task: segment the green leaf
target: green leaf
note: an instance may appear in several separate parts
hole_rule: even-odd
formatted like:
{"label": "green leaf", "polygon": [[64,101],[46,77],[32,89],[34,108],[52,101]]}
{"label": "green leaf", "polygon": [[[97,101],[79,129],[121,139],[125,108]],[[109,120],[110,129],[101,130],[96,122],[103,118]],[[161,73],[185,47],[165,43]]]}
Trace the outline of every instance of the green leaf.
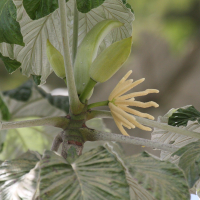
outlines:
{"label": "green leaf", "polygon": [[186,176],[190,188],[192,188],[196,182],[196,181],[200,179],[200,141],[198,141],[189,144],[181,148],[172,155],[175,155],[180,156],[179,164],[178,165],[184,172]]}
{"label": "green leaf", "polygon": [[200,112],[195,109],[194,106],[189,106],[188,108],[188,106],[184,108],[180,108],[169,117],[168,124],[172,126],[187,126],[188,121],[195,121],[197,120],[200,124]]}
{"label": "green leaf", "polygon": [[[161,129],[155,128],[151,135],[151,140],[162,143],[166,144],[170,144],[180,148],[190,143],[199,140],[196,138],[194,138],[180,134],[175,133],[168,131],[163,130]],[[163,151],[162,150],[160,156],[161,160],[168,160],[171,162],[178,164],[179,158],[178,156],[171,156],[172,154],[171,152]],[[188,127],[180,127],[183,129],[200,133],[200,126],[198,122],[188,121],[187,126]],[[157,121],[164,124],[168,124],[169,118],[177,109],[171,109],[163,116],[159,116]],[[188,106],[184,107],[182,108],[187,108]]]}
{"label": "green leaf", "polygon": [[120,199],[129,200],[129,188],[126,179],[124,171],[122,166],[113,155],[108,152],[104,147],[99,147],[83,154],[72,164],[67,163],[67,161],[58,155],[54,152],[50,151],[45,151],[43,158],[41,162],[41,173],[40,192],[39,199],[54,199],[58,200],[63,199],[71,199],[75,200],[82,199],[96,199],[94,200],[103,199],[115,200]]}
{"label": "green leaf", "polygon": [[10,114],[9,110],[7,106],[3,100],[1,96],[1,93],[0,95],[0,120],[2,117],[3,120],[8,121],[10,118]]}
{"label": "green leaf", "polygon": [[[46,16],[50,14],[55,11],[58,7],[58,0],[27,0],[23,0],[23,5],[27,13],[32,20],[36,20]],[[68,0],[66,0],[67,3]]]}
{"label": "green leaf", "polygon": [[[18,61],[21,63],[22,74],[28,76],[28,77],[33,74],[41,77],[41,84],[44,84],[47,78],[51,73],[53,71],[47,59],[46,50],[46,44],[47,38],[55,48],[63,55],[62,42],[59,13],[58,9],[46,16],[38,20],[31,20],[27,13],[25,11],[22,0],[19,1],[14,1],[17,8],[17,18],[20,24],[24,41],[26,45],[24,47],[17,45],[12,45],[5,43],[0,43],[0,51],[4,57],[9,57]],[[113,31],[109,34],[105,38],[100,45],[98,52],[99,53],[107,47],[113,43],[120,40],[132,36],[132,23],[134,19],[133,13],[123,4],[121,0],[105,0],[105,2],[98,7],[93,9],[87,13],[79,13],[79,28],[78,32],[81,33],[78,37],[78,44],[79,46],[85,36],[97,23],[102,21],[106,19],[110,19],[117,20],[124,24],[123,26]],[[68,23],[69,37],[70,46],[72,46],[73,36],[73,25],[74,1],[69,1],[66,3]]]}
{"label": "green leaf", "polygon": [[40,85],[41,81],[41,76],[33,75],[32,76],[32,77],[36,85]]}
{"label": "green leaf", "polygon": [[80,12],[85,13],[89,12],[90,10],[97,7],[101,5],[105,0],[94,0],[96,1],[92,0],[78,0],[76,1],[77,3],[77,7]]}
{"label": "green leaf", "polygon": [[33,199],[33,197],[36,191],[39,181],[39,170],[36,166],[35,168],[36,163],[40,160],[40,156],[37,152],[33,152],[29,151],[28,152],[24,154],[17,159],[16,160],[6,161],[2,163],[1,162],[0,171],[0,190],[1,192],[0,197],[5,200],[18,199],[28,200]]}
{"label": "green leaf", "polygon": [[2,61],[3,61],[6,68],[8,72],[8,73],[12,73],[18,69],[21,65],[21,63],[16,60],[13,60],[8,57],[4,57],[0,52],[0,57]]}
{"label": "green leaf", "polygon": [[7,91],[4,91],[3,94],[5,96],[9,96],[9,97],[19,101],[23,101],[25,102],[29,100],[32,94],[32,88],[33,84],[32,81],[28,81],[19,87],[15,89]]}
{"label": "green leaf", "polygon": [[15,6],[12,0],[1,0],[0,3],[0,43],[5,42],[5,43],[14,44],[18,44],[24,46],[23,37],[20,30],[20,26],[18,22],[16,21],[17,15],[17,11]]}
{"label": "green leaf", "polygon": [[144,152],[142,154],[134,156],[127,157],[125,161],[128,166],[128,167],[133,178],[137,179],[138,183],[144,188],[151,193],[154,198],[157,199],[162,200],[166,200],[177,199],[186,200],[190,199],[189,189],[186,180],[185,180],[183,172],[173,164],[168,162],[158,160],[152,157],[148,154],[148,153]]}

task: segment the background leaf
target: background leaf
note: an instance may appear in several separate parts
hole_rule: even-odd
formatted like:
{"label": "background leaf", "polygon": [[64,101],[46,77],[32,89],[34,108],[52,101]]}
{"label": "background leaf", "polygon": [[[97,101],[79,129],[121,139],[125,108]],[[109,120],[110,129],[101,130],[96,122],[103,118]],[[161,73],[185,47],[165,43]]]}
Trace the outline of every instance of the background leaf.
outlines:
{"label": "background leaf", "polygon": [[0,52],[0,57],[2,61],[3,61],[7,71],[9,72],[7,73],[12,73],[18,69],[21,65],[21,63],[16,60],[13,60],[8,57],[4,57]]}
{"label": "background leaf", "polygon": [[40,160],[40,156],[37,152],[33,152],[29,151],[28,152],[24,154],[17,159],[16,160],[6,161],[2,163],[1,162],[0,171],[0,188],[1,192],[0,194],[0,198],[6,200],[19,199],[28,200],[32,199],[37,188],[37,184],[39,183],[39,169],[35,167],[36,163]]}
{"label": "background leaf", "polygon": [[17,14],[15,5],[12,0],[1,0],[0,3],[0,43],[5,42],[5,43],[14,44],[18,44],[24,46],[23,38],[20,30],[20,26],[18,22],[16,20]]}
{"label": "background leaf", "polygon": [[[22,74],[29,76],[33,74],[41,77],[41,84],[44,84],[46,79],[50,74],[53,71],[47,59],[46,52],[46,42],[48,38],[52,45],[62,53],[63,53],[61,35],[60,25],[60,21],[58,9],[52,13],[44,17],[37,20],[31,20],[25,10],[22,4],[22,0],[14,1],[17,8],[17,19],[20,25],[24,39],[25,45],[24,47],[17,45],[11,45],[4,43],[0,43],[0,51],[3,56],[11,58],[16,60],[21,63]],[[121,0],[105,0],[105,2],[98,7],[93,9],[87,13],[79,13],[79,28],[78,45],[79,45],[87,33],[99,22],[106,19],[113,19],[118,20],[125,25],[109,33],[100,46],[99,53],[114,42],[132,36],[132,23],[134,19],[133,13],[123,4]],[[73,0],[69,0],[66,5],[67,5],[67,13],[69,36],[70,46],[72,46],[73,16],[73,10],[74,2]]]}
{"label": "background leaf", "polygon": [[[35,1],[29,0],[23,0],[23,5],[27,13],[32,20],[36,20],[46,16],[50,14],[55,11],[58,7],[58,0],[33,0]],[[67,3],[68,0],[66,0]]]}
{"label": "background leaf", "polygon": [[8,108],[1,96],[1,92],[0,94],[0,118],[2,118],[2,120],[8,121],[10,118],[10,113]]}
{"label": "background leaf", "polygon": [[148,153],[144,152],[142,154],[126,158],[126,164],[127,164],[131,174],[138,182],[141,186],[151,193],[154,198],[156,199],[163,200],[178,199],[187,200],[190,198],[189,189],[183,173],[180,169],[179,169],[173,164],[168,162],[160,161],[152,157],[148,154]]}
{"label": "background leaf", "polygon": [[[3,92],[4,96],[3,97],[9,108],[10,114],[10,120],[14,121],[19,120],[26,120],[35,118],[46,117],[61,116],[65,116],[67,111],[69,110],[68,105],[68,97],[58,96],[53,96],[49,94],[42,90],[43,96],[36,88],[38,87],[31,81],[29,81],[17,88],[12,90]],[[29,149],[37,151],[43,153],[44,149],[50,149],[53,139],[58,132],[62,130],[58,128],[52,127],[31,127],[27,128],[13,129],[7,131],[5,140],[5,131],[0,131],[0,144],[3,149],[0,155],[0,159],[4,160],[7,159],[11,159],[15,158]],[[61,108],[59,110],[57,106]]]}
{"label": "background leaf", "polygon": [[97,7],[101,5],[105,0],[99,0],[95,1],[91,0],[77,0],[77,7],[80,12],[85,13],[89,12],[90,10]]}
{"label": "background leaf", "polygon": [[185,106],[187,107],[180,108],[175,111],[169,118],[168,120],[168,124],[172,126],[187,126],[188,121],[198,121],[200,124],[200,112],[195,109],[194,106]]}
{"label": "background leaf", "polygon": [[[160,142],[162,143],[174,145],[180,148],[188,144],[198,140],[197,138],[194,138],[186,136],[168,131],[163,130],[156,128],[154,128],[154,130],[151,135],[151,140]],[[169,160],[169,161],[174,163],[178,163],[180,157],[176,156],[171,157],[172,153],[165,151],[161,151],[160,158],[162,160]],[[181,126],[183,127],[178,127],[180,128],[200,133],[200,127],[199,123],[191,121],[189,121],[187,125],[187,127]],[[157,121],[166,124],[168,124],[169,117],[178,109],[172,109],[162,117],[160,116]]]}

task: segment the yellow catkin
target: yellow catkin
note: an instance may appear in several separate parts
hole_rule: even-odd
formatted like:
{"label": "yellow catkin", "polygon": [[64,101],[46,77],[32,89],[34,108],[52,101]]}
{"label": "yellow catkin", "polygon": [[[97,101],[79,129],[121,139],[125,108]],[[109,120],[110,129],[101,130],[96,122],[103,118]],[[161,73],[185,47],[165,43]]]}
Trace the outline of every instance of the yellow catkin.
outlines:
{"label": "yellow catkin", "polygon": [[143,78],[141,79],[140,79],[136,81],[131,84],[130,84],[123,88],[121,90],[121,87],[118,93],[115,93],[117,94],[113,97],[116,98],[120,96],[128,91],[134,87],[141,83],[146,79]]}
{"label": "yellow catkin", "polygon": [[146,113],[143,113],[133,109],[126,107],[128,106],[118,105],[118,107],[125,111],[134,115],[135,115],[146,118],[153,120],[154,120],[154,117],[153,116]]}

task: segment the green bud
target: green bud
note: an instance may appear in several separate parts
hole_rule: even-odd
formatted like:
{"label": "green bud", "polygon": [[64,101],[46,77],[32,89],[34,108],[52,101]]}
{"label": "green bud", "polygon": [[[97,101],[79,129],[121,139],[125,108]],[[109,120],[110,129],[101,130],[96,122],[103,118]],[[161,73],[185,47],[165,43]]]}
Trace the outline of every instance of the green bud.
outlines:
{"label": "green bud", "polygon": [[104,50],[93,62],[89,72],[90,73],[90,77],[97,82],[104,82],[111,78],[119,69],[125,61],[126,61],[130,54],[131,50],[132,41],[132,37],[130,37],[114,43]]}
{"label": "green bud", "polygon": [[74,68],[75,81],[78,94],[82,94],[83,91],[90,78],[89,74],[89,70],[94,59],[95,59],[100,44],[107,34],[113,29],[117,27],[124,25],[120,22],[115,20],[108,19],[110,20],[106,20],[102,21],[94,26],[87,34],[84,38],[78,49],[75,61]]}
{"label": "green bud", "polygon": [[49,62],[55,73],[58,77],[62,78],[62,79],[66,77],[64,63],[64,59],[61,53],[52,45],[48,39],[47,38],[46,49],[47,57]]}

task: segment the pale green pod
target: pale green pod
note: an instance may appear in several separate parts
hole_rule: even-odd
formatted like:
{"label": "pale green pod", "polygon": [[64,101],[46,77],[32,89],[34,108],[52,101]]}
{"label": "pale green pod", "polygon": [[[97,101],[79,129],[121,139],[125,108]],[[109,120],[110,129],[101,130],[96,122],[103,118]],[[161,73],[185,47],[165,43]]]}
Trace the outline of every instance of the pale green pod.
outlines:
{"label": "pale green pod", "polygon": [[94,60],[92,64],[89,72],[92,79],[97,82],[104,82],[111,78],[119,69],[127,59],[129,57],[131,50],[132,41],[132,37],[130,37],[114,43],[107,48]]}
{"label": "pale green pod", "polygon": [[107,34],[113,29],[117,27],[124,25],[120,22],[115,20],[108,19],[110,20],[106,20],[102,21],[94,26],[87,34],[84,38],[78,49],[75,61],[74,68],[75,81],[78,94],[81,94],[83,91],[85,86],[89,80],[90,79],[89,74],[89,70],[94,59],[95,59],[100,44]]}
{"label": "pale green pod", "polygon": [[62,79],[66,77],[64,63],[64,59],[61,53],[52,45],[48,39],[47,38],[46,49],[47,57],[49,62],[55,73],[58,77],[62,78]]}

